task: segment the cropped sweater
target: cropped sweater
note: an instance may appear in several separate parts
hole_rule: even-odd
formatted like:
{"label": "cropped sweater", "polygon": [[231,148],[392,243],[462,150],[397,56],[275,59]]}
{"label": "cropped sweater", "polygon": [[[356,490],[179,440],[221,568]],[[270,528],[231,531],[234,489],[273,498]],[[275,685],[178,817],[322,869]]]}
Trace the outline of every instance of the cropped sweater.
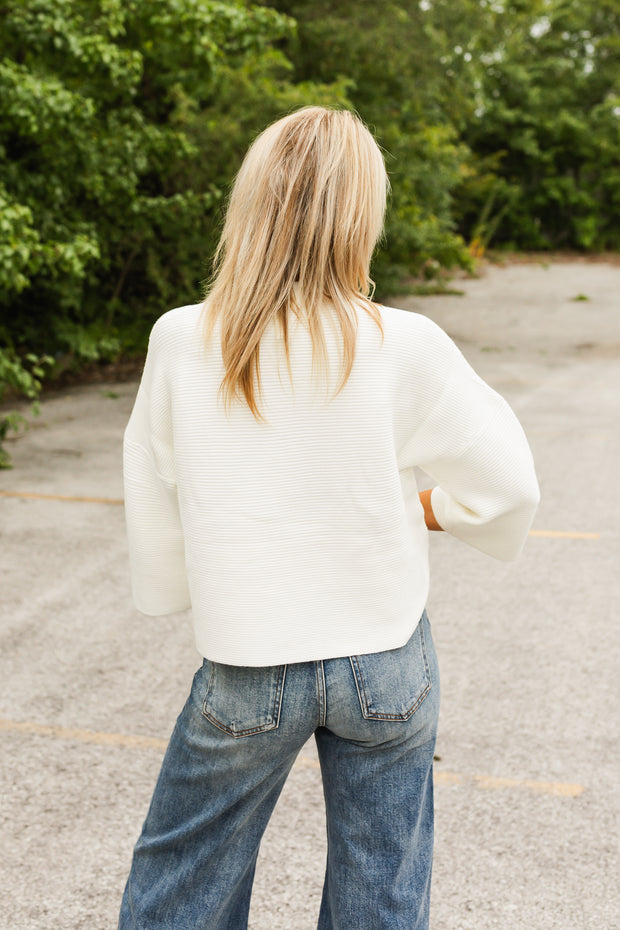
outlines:
{"label": "cropped sweater", "polygon": [[383,651],[404,645],[420,619],[429,591],[428,535],[413,468],[418,466],[436,483],[430,499],[437,521],[448,533],[498,559],[510,560],[519,555],[540,498],[532,458],[522,427],[506,401],[479,378],[446,333],[425,316],[381,306],[384,335],[367,313],[360,309],[355,359],[349,379],[339,393],[340,343],[331,324],[325,326],[331,376],[316,375],[309,332],[296,318],[290,329],[290,373],[279,326],[269,328],[260,345],[262,423],[239,401],[226,410],[219,390],[224,373],[218,329],[206,345],[201,331],[201,304],[164,313],[152,330],[144,372],[124,440],[125,502],[134,603],[141,612],[153,616],[191,609],[198,652],[214,661],[235,665],[264,666]]}

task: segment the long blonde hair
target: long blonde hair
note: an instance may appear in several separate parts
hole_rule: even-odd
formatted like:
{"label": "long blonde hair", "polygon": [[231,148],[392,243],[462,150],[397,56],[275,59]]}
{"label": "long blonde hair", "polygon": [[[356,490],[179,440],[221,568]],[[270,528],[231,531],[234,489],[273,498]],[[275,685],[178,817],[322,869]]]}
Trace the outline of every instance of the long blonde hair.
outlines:
{"label": "long blonde hair", "polygon": [[354,304],[362,305],[382,330],[379,311],[370,299],[375,288],[368,272],[372,254],[383,227],[388,181],[382,154],[372,135],[359,118],[349,111],[307,106],[269,125],[255,140],[242,163],[231,194],[224,228],[214,261],[214,276],[205,301],[205,338],[210,339],[217,318],[220,322],[221,349],[226,372],[221,386],[226,404],[244,397],[256,419],[262,419],[255,393],[261,394],[259,359],[261,338],[272,321],[281,322],[288,366],[290,371],[288,332],[291,312],[305,318],[311,335],[314,359],[324,371],[328,360],[323,324],[326,305],[340,328],[342,346],[340,391],[350,375],[355,355],[357,320]]}

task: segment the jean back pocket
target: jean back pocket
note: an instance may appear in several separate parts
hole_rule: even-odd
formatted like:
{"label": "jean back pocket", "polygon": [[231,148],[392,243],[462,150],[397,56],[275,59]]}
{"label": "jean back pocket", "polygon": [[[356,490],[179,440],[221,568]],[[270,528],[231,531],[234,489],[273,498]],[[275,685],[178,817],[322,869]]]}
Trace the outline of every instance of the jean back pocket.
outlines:
{"label": "jean back pocket", "polygon": [[252,668],[215,663],[205,659],[203,668],[207,685],[202,707],[202,715],[215,726],[236,738],[249,736],[278,728],[279,723],[286,669],[286,665]]}
{"label": "jean back pocket", "polygon": [[407,720],[415,713],[431,689],[432,683],[423,629],[429,623],[424,613],[422,618],[408,642],[402,647],[384,652],[349,657],[355,678],[362,713],[365,719],[388,720]]}

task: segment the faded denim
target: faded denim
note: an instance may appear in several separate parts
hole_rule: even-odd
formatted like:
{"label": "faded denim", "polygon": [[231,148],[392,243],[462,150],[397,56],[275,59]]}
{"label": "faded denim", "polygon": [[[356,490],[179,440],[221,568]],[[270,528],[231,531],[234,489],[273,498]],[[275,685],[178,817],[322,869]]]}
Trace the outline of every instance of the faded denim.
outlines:
{"label": "faded denim", "polygon": [[206,660],[195,675],[191,693],[174,729],[134,857],[121,908],[119,930],[245,930],[247,923],[252,883],[260,841],[288,773],[305,742],[314,734],[320,759],[327,816],[328,854],[318,930],[421,930],[428,928],[433,841],[433,761],[439,705],[439,674],[428,619],[425,613],[407,645],[382,653],[280,666],[251,668],[222,665]]}

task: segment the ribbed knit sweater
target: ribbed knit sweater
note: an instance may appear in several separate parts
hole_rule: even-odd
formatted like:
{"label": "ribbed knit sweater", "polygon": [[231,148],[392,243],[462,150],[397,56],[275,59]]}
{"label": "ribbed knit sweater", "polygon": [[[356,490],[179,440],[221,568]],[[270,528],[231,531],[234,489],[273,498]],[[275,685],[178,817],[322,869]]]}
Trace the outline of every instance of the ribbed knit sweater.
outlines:
{"label": "ribbed knit sweater", "polygon": [[520,425],[507,403],[477,376],[451,339],[425,316],[382,306],[384,337],[368,314],[360,309],[355,361],[346,386],[334,397],[340,374],[340,341],[328,323],[326,333],[332,376],[328,385],[313,368],[311,338],[304,324],[295,319],[290,331],[290,377],[279,327],[268,330],[260,345],[261,409],[266,422],[256,421],[245,403],[235,402],[227,412],[219,389],[224,373],[218,329],[207,346],[201,331],[201,305],[192,305],[164,313],[152,330],[144,372],[125,437],[125,500],[133,594],[137,609],[151,616],[191,609],[198,652],[211,660],[234,665],[263,666],[383,651],[404,645],[419,622],[429,591],[428,536],[413,469],[417,465],[437,483],[430,498],[437,521],[447,532],[494,557],[509,561],[517,556],[528,533],[539,496],[530,449]]}

